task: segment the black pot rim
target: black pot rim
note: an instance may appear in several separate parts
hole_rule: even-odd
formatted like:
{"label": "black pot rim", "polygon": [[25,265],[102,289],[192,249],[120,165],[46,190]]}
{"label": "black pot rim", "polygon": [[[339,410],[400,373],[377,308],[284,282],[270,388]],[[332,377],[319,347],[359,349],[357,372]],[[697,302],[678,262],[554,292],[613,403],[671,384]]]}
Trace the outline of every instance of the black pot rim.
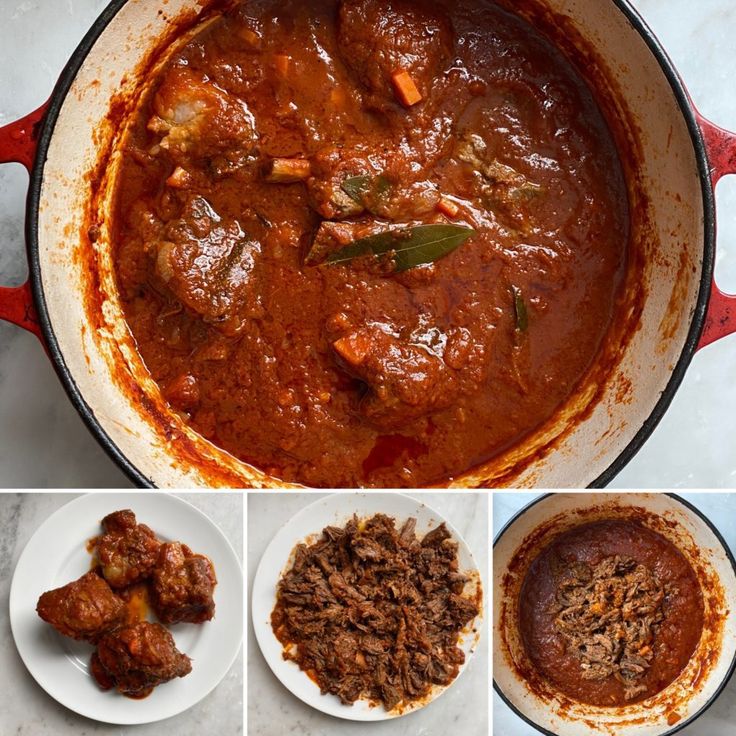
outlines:
{"label": "black pot rim", "polygon": [[[704,704],[702,708],[685,721],[677,724],[672,729],[665,732],[661,736],[673,736],[694,722],[702,716],[714,705],[730,682],[736,671],[736,653],[734,653],[729,669],[709,700]],[[677,494],[673,493],[662,494],[675,500],[701,519],[711,531],[726,554],[736,578],[736,558],[720,532],[711,520],[693,504]],[[540,726],[524,714],[510,701],[501,688],[494,677],[493,682],[493,688],[507,707],[519,718],[537,731],[548,736],[560,736]],[[533,507],[547,499],[556,495],[555,493],[542,493],[539,497],[526,505],[510,518],[495,537],[493,543],[494,550],[501,539],[512,526]]]}
{"label": "black pot rim", "polygon": [[[60,111],[75,77],[97,40],[128,0],[112,0],[97,19],[72,55],[55,86],[40,132],[34,165],[31,172],[26,209],[26,237],[30,282],[40,325],[52,363],[71,402],[92,434],[107,453],[135,485],[144,488],[156,488],[154,481],[143,473],[120,449],[102,426],[82,394],[67,365],[52,325],[43,287],[39,254],[38,227],[39,202],[47,153]],[[695,354],[704,326],[710,294],[715,260],[715,201],[706,148],[695,110],[679,75],[660,43],[638,13],[626,0],[609,0],[615,5],[644,40],[666,76],[688,127],[696,156],[704,209],[704,246],[700,288],[687,339],[665,389],[647,419],[620,453],[603,473],[590,483],[591,488],[606,487],[639,451],[659,423],[669,407]]]}

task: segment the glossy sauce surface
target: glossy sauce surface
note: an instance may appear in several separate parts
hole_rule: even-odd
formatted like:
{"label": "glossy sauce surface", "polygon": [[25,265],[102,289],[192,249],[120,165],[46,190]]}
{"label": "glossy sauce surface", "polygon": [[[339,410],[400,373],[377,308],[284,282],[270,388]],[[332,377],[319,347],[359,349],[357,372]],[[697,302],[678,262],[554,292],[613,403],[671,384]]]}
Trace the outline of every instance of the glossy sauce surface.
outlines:
{"label": "glossy sauce surface", "polygon": [[[207,29],[170,62],[140,114],[125,151],[114,222],[116,271],[125,313],[143,359],[172,407],[205,437],[272,476],[316,486],[419,486],[445,482],[508,449],[554,414],[590,368],[611,323],[625,267],[629,228],[626,188],[613,139],[588,87],[568,61],[529,25],[490,2],[348,1],[259,0],[245,3]],[[359,260],[344,265],[304,264],[316,233],[327,220],[356,234],[406,225],[451,223],[473,227],[474,235],[444,258],[398,274]],[[355,175],[381,182],[380,205],[345,217],[340,183]],[[309,162],[309,179],[273,184],[265,174],[275,157]],[[403,104],[392,80],[397,67],[408,71],[423,99],[415,105]]]}

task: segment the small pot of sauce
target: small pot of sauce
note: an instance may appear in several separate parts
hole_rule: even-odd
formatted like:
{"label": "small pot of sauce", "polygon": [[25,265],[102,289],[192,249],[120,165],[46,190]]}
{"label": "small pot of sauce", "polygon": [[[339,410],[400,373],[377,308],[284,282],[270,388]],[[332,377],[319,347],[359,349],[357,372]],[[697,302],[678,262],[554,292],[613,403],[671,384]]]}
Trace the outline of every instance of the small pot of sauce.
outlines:
{"label": "small pot of sauce", "polygon": [[[549,494],[521,511],[499,534],[494,543],[494,687],[512,711],[543,733],[570,736],[601,734],[621,736],[665,736],[675,733],[702,715],[719,696],[736,668],[736,620],[728,608],[736,593],[736,567],[731,554],[715,527],[700,512],[675,495],[653,494],[607,494],[603,495]],[[545,661],[542,653],[529,649],[529,619],[544,618],[544,612],[529,610],[530,587],[539,592],[545,585],[537,580],[529,587],[527,574],[541,575],[552,544],[569,550],[571,539],[592,536],[580,528],[600,531],[600,549],[613,549],[618,554],[626,554],[625,529],[641,529],[633,537],[646,540],[627,551],[634,558],[645,556],[658,542],[668,549],[673,565],[690,569],[700,590],[688,591],[680,584],[680,594],[693,593],[692,608],[702,610],[702,631],[698,639],[688,621],[683,621],[680,640],[698,641],[678,675],[659,691],[654,687],[627,702],[612,697],[613,706],[592,705],[570,695],[562,680],[544,677],[538,666]],[[667,566],[650,561],[666,585]],[[677,626],[677,616],[672,616],[663,626]],[[662,632],[662,636],[677,637],[677,632]],[[549,647],[558,645],[550,636]],[[589,684],[581,690],[594,691]],[[652,669],[660,667],[654,659]],[[702,594],[702,609],[697,599]],[[688,602],[675,600],[677,606]]]}

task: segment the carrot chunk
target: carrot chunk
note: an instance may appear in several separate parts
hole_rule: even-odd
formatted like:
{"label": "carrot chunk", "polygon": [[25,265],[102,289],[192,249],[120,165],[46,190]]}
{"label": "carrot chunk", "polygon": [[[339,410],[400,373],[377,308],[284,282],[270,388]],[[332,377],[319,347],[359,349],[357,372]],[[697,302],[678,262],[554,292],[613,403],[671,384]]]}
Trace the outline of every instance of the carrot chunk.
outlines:
{"label": "carrot chunk", "polygon": [[392,78],[396,95],[399,99],[406,107],[410,107],[420,102],[423,98],[414,81],[408,71],[404,70],[400,70],[393,73]]}
{"label": "carrot chunk", "polygon": [[190,173],[180,166],[177,166],[166,181],[167,185],[173,188],[180,189],[186,189],[192,184],[192,177]]}
{"label": "carrot chunk", "polygon": [[338,354],[350,365],[355,367],[361,365],[367,357],[371,347],[371,342],[370,338],[366,333],[356,332],[333,342],[333,347]]}
{"label": "carrot chunk", "polygon": [[249,28],[244,28],[239,31],[239,35],[246,44],[251,48],[255,50],[260,49],[262,40],[260,35],[255,31]]}
{"label": "carrot chunk", "polygon": [[265,178],[268,183],[293,183],[306,180],[311,174],[311,165],[309,161],[305,159],[291,158],[275,158],[269,164]]}
{"label": "carrot chunk", "polygon": [[460,208],[456,203],[447,197],[442,196],[436,205],[436,209],[451,219],[457,217]]}

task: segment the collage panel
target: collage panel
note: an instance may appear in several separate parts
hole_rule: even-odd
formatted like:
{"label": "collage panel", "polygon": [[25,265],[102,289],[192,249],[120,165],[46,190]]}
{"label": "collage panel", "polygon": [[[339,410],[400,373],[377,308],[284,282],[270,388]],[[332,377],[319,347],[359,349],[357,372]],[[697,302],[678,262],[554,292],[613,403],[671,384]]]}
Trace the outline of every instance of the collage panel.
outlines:
{"label": "collage panel", "polygon": [[642,493],[494,493],[493,595],[494,677],[493,732],[505,736],[533,736],[536,732],[558,736],[661,736],[672,734],[730,736],[736,722],[736,683],[732,681],[736,662],[736,493]]}
{"label": "collage panel", "polygon": [[314,487],[591,487],[618,482],[624,487],[729,487],[735,467],[725,437],[736,408],[736,391],[728,369],[734,360],[732,301],[712,283],[732,261],[716,257],[716,204],[721,203],[721,231],[732,238],[733,193],[728,190],[736,136],[727,131],[734,101],[711,81],[727,74],[731,0],[589,0],[568,13],[568,0],[311,0],[232,1],[164,0],[69,0],[64,14],[51,2],[21,3],[0,30],[0,104],[0,217],[4,256],[0,264],[0,387],[2,484],[11,487],[279,487],[293,483]]}
{"label": "collage panel", "polygon": [[243,497],[239,494],[152,494],[107,492],[88,494],[0,493],[3,563],[0,578],[0,669],[3,683],[0,693],[0,733],[60,736],[84,733],[146,736],[160,733],[162,726],[178,736],[192,736],[206,732],[237,736],[243,733],[243,666],[242,639],[244,610],[243,551]]}
{"label": "collage panel", "polygon": [[736,736],[736,491],[736,380],[736,185],[735,0],[0,0],[0,736],[292,736]]}
{"label": "collage panel", "polygon": [[247,728],[249,736],[276,736],[294,731],[307,736],[410,736],[441,736],[449,732],[487,736],[490,687],[488,624],[488,589],[489,511],[487,494],[416,493],[412,495],[377,493],[250,494],[248,500],[248,575],[251,610],[248,631],[248,668]]}

